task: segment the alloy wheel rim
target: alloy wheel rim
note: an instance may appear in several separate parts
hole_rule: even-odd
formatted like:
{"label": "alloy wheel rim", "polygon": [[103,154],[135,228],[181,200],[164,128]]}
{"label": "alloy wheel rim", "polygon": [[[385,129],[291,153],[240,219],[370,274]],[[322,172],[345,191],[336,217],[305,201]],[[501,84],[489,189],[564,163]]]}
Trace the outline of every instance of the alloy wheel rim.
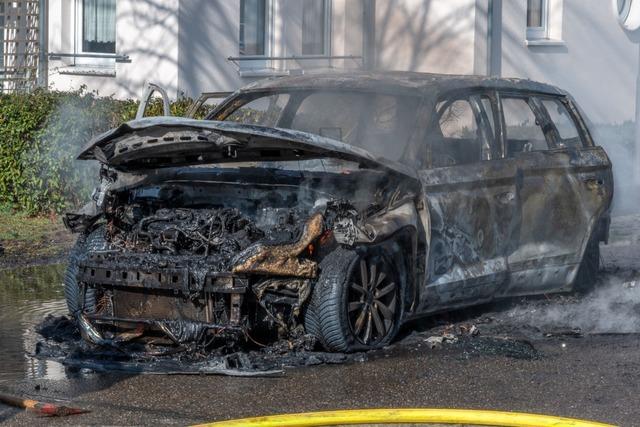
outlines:
{"label": "alloy wheel rim", "polygon": [[382,341],[389,336],[395,325],[397,306],[397,284],[393,276],[386,267],[384,260],[372,258],[361,258],[356,264],[350,278],[347,309],[350,327],[355,338],[364,345],[374,345]]}

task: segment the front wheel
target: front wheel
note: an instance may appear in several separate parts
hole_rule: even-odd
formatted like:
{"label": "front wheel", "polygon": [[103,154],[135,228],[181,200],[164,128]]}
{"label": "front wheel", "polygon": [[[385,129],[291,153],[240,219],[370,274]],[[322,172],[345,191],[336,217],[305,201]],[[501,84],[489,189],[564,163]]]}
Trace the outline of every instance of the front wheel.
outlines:
{"label": "front wheel", "polygon": [[389,344],[395,336],[399,328],[402,310],[401,285],[395,266],[382,250],[369,249],[356,251],[339,248],[326,257],[320,264],[320,275],[315,285],[309,306],[311,324],[306,330],[316,336],[327,350],[346,352],[379,348]]}
{"label": "front wheel", "polygon": [[67,268],[63,280],[65,297],[69,313],[74,319],[84,310],[95,312],[96,301],[94,289],[87,289],[83,296],[79,284],[77,281],[77,277],[79,270],[79,259],[88,251],[103,251],[108,249],[109,245],[106,240],[104,234],[105,232],[104,227],[99,227],[88,234],[80,235],[75,245],[72,249],[69,256]]}

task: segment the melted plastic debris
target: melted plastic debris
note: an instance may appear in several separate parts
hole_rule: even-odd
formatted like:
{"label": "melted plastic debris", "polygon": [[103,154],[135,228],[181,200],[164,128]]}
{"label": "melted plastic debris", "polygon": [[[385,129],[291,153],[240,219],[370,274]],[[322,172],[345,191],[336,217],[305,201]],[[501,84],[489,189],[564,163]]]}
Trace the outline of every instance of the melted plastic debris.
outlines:
{"label": "melted plastic debris", "polygon": [[518,359],[529,360],[535,360],[542,357],[541,353],[537,351],[532,343],[526,340],[494,337],[485,337],[471,338],[467,336],[461,338],[454,344],[463,350],[458,357],[464,359],[485,356],[501,356]]}
{"label": "melted plastic debris", "polygon": [[43,339],[37,343],[34,356],[43,359],[55,360],[70,368],[81,369],[88,369],[98,372],[112,371],[139,374],[195,374],[262,377],[284,375],[284,367],[298,367],[325,364],[336,364],[367,360],[365,354],[345,354],[314,351],[315,339],[307,335],[288,341],[279,341],[270,346],[259,349],[243,348],[238,345],[219,348],[209,351],[191,351],[175,346],[156,346],[152,349],[140,343],[123,343],[116,347],[99,347],[89,344],[82,340],[74,323],[65,316],[56,317],[48,315],[36,329]]}

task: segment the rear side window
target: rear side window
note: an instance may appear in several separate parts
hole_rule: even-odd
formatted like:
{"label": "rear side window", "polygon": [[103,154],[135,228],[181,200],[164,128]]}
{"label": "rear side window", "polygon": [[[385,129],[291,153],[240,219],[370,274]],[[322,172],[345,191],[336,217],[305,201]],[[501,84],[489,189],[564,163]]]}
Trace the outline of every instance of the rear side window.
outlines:
{"label": "rear side window", "polygon": [[542,127],[535,114],[531,106],[528,98],[503,97],[502,102],[505,124],[507,157],[511,157],[518,153],[524,152],[541,151],[547,150],[549,146]]}
{"label": "rear side window", "polygon": [[546,110],[550,119],[557,131],[557,139],[556,144],[558,148],[579,148],[583,146],[577,126],[573,118],[564,104],[560,100],[554,99],[543,99],[540,100],[542,105]]}
{"label": "rear side window", "polygon": [[428,142],[431,147],[432,163],[433,167],[442,167],[474,163],[490,158],[494,131],[490,103],[487,112],[483,96],[473,95],[469,97],[443,100],[436,105],[434,125],[428,134]]}

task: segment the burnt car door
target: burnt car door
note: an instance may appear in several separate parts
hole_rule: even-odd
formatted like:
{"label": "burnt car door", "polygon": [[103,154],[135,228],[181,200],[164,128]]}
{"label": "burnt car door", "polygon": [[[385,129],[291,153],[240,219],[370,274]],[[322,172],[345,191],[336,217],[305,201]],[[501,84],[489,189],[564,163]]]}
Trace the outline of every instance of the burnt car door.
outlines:
{"label": "burnt car door", "polygon": [[515,159],[522,177],[519,193],[522,215],[517,246],[508,258],[511,274],[506,294],[511,295],[530,294],[569,289],[573,282],[587,242],[609,204],[611,183],[609,161],[603,150],[593,145],[584,126],[568,98],[541,94],[500,93],[505,133],[505,153],[507,158]]}
{"label": "burnt car door", "polygon": [[518,223],[516,176],[515,161],[500,158],[501,123],[499,119],[497,98],[492,91],[454,94],[439,99],[434,108],[426,138],[428,167],[419,172],[431,216],[431,242],[429,248],[426,285],[421,295],[420,311],[433,311],[448,307],[477,303],[491,299],[507,279],[507,255],[516,230],[513,225]]}

